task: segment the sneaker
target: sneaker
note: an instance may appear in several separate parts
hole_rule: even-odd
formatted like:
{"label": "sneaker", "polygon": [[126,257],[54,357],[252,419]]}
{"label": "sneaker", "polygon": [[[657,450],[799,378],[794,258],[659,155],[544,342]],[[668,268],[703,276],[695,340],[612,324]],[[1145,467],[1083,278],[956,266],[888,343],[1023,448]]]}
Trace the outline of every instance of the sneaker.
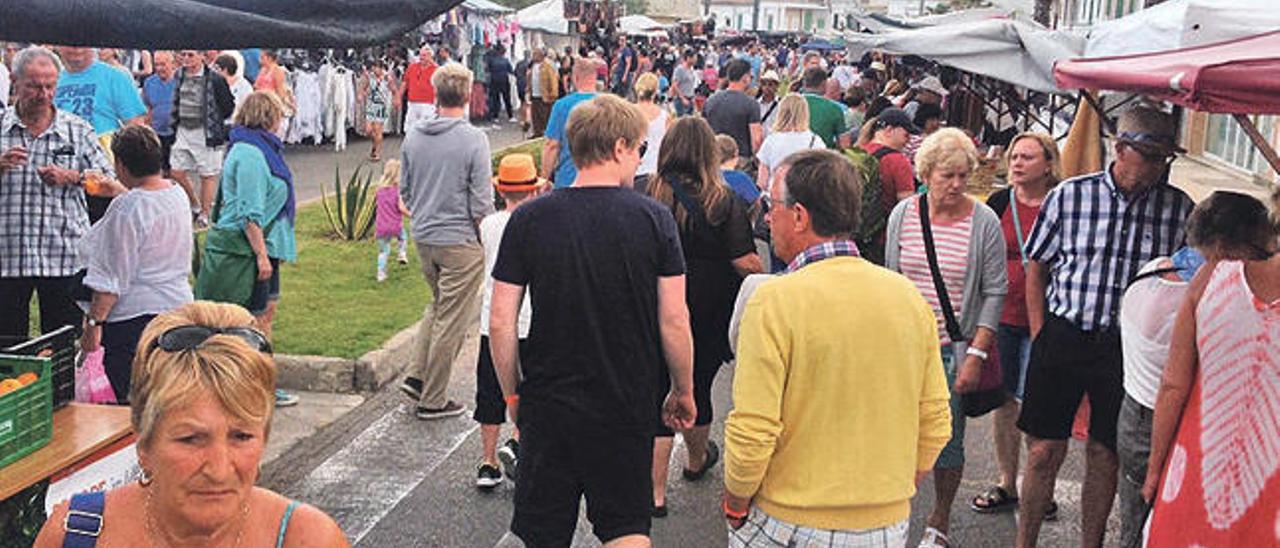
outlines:
{"label": "sneaker", "polygon": [[514,123],[518,123],[518,119],[516,117],[512,117],[509,119],[509,123],[516,124]]}
{"label": "sneaker", "polygon": [[400,251],[398,255],[398,263],[408,265],[409,261],[407,254],[408,253],[404,251]]}
{"label": "sneaker", "polygon": [[503,471],[507,477],[513,481],[517,480],[518,461],[519,449],[519,442],[514,439],[510,439],[498,449],[497,455],[502,464]]}
{"label": "sneaker", "polygon": [[411,377],[406,377],[399,387],[400,391],[409,397],[416,401],[420,399],[423,385],[421,380]]}
{"label": "sneaker", "polygon": [[446,418],[458,416],[464,414],[467,409],[464,405],[458,403],[450,400],[443,407],[434,409],[420,406],[417,407],[415,413],[418,419],[430,420]]}
{"label": "sneaker", "polygon": [[279,408],[284,407],[289,407],[297,405],[300,401],[298,396],[280,389],[275,389],[275,407]]}
{"label": "sneaker", "polygon": [[487,463],[483,463],[478,466],[476,481],[476,487],[485,490],[492,489],[502,483],[503,479],[502,474],[495,465]]}
{"label": "sneaker", "polygon": [[384,282],[387,278],[387,274],[385,270],[378,269],[376,276],[376,282]]}

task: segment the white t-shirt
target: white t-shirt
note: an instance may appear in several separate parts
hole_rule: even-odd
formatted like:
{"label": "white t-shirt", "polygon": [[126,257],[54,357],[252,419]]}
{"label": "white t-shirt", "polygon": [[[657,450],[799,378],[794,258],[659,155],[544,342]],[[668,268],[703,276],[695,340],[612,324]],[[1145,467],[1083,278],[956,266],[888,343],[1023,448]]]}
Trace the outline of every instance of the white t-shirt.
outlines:
{"label": "white t-shirt", "polygon": [[796,152],[812,149],[820,149],[825,148],[825,142],[809,130],[798,132],[772,132],[765,139],[756,155],[759,160],[771,170],[776,169],[787,157]]}
{"label": "white t-shirt", "polygon": [[0,106],[8,105],[11,86],[11,81],[9,69],[2,63],[0,63]]}
{"label": "white t-shirt", "polygon": [[[494,282],[492,275],[505,228],[511,216],[511,210],[502,210],[486,216],[480,223],[480,235],[485,254],[485,285],[482,300],[482,308],[480,320],[480,335],[489,336],[489,320]],[[526,289],[518,317],[518,339],[526,339],[529,333],[532,313],[529,293]]]}
{"label": "white t-shirt", "polygon": [[[1150,276],[1133,283],[1126,291],[1122,300],[1119,320],[1120,324],[1124,374],[1123,385],[1126,393],[1136,401],[1149,409],[1154,409],[1164,367],[1168,356],[1172,333],[1177,313],[1189,288],[1189,283],[1168,280],[1160,276]],[[1157,258],[1143,266],[1139,273],[1144,273],[1163,267],[1172,265],[1167,258]]]}
{"label": "white t-shirt", "polygon": [[242,104],[247,97],[253,93],[253,86],[243,78],[237,78],[235,83],[230,86],[230,90],[233,96],[236,109]]}
{"label": "white t-shirt", "polygon": [[642,158],[637,170],[637,175],[650,175],[656,173],[660,146],[667,130],[668,114],[664,109],[656,118],[649,122],[647,132],[647,149],[645,154]]}
{"label": "white t-shirt", "polygon": [[174,184],[163,190],[133,189],[113,199],[102,219],[91,228],[81,243],[81,252],[86,259],[87,273],[83,283],[97,291],[116,294],[119,298],[107,317],[108,322],[123,321],[146,314],[160,314],[192,301],[193,295],[189,282],[193,242],[190,211],[187,196],[180,186]]}

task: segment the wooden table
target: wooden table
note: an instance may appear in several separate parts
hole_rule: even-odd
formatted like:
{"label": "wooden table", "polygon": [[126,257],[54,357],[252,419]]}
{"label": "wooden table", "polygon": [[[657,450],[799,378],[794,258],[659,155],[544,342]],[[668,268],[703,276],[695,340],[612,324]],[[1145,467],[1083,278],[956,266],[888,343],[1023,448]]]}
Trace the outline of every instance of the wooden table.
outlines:
{"label": "wooden table", "polygon": [[96,452],[113,444],[132,434],[129,407],[71,403],[53,413],[53,434],[49,444],[33,453],[0,469],[0,500],[6,499],[34,484],[73,466]]}

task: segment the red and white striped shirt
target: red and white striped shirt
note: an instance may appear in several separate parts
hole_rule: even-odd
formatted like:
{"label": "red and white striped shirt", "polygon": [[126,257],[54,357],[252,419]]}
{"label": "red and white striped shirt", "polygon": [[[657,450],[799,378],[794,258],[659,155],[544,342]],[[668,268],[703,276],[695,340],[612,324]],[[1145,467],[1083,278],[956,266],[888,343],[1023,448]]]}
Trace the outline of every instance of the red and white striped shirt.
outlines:
{"label": "red and white striped shirt", "polygon": [[[939,299],[935,289],[925,247],[918,211],[918,199],[911,199],[906,211],[899,241],[900,257],[899,270],[912,281],[933,309],[937,320],[940,344],[945,346],[952,342],[947,332]],[[962,314],[963,288],[968,267],[968,259],[973,223],[972,213],[963,220],[952,224],[931,223],[940,271],[957,321]]]}

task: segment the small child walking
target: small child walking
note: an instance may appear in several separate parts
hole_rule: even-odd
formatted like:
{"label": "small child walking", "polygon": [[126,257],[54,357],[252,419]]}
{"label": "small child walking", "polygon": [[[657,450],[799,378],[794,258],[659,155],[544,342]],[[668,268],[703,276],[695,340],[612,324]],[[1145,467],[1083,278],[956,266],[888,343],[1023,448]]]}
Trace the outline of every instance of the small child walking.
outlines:
{"label": "small child walking", "polygon": [[[480,238],[484,248],[486,273],[480,321],[481,343],[477,362],[476,403],[473,417],[480,425],[483,452],[482,461],[477,470],[476,487],[487,490],[494,488],[503,481],[503,475],[499,468],[499,459],[507,477],[517,481],[517,467],[519,451],[519,432],[514,430],[511,438],[498,449],[498,438],[507,413],[507,406],[494,366],[489,346],[489,319],[493,286],[492,274],[505,228],[514,210],[534,197],[547,186],[547,181],[538,177],[532,156],[528,154],[511,154],[501,159],[494,183],[507,207],[484,218],[480,224]],[[532,314],[529,295],[526,291],[518,316],[518,353],[522,361],[527,357],[527,342]]]}
{"label": "small child walking", "polygon": [[376,279],[382,283],[387,277],[386,267],[390,253],[392,239],[398,239],[399,243],[398,261],[402,264],[408,264],[407,249],[407,236],[403,220],[411,214],[401,199],[399,191],[401,165],[399,160],[389,160],[384,166],[384,171],[375,196],[376,219],[375,224],[375,235],[379,250]]}

